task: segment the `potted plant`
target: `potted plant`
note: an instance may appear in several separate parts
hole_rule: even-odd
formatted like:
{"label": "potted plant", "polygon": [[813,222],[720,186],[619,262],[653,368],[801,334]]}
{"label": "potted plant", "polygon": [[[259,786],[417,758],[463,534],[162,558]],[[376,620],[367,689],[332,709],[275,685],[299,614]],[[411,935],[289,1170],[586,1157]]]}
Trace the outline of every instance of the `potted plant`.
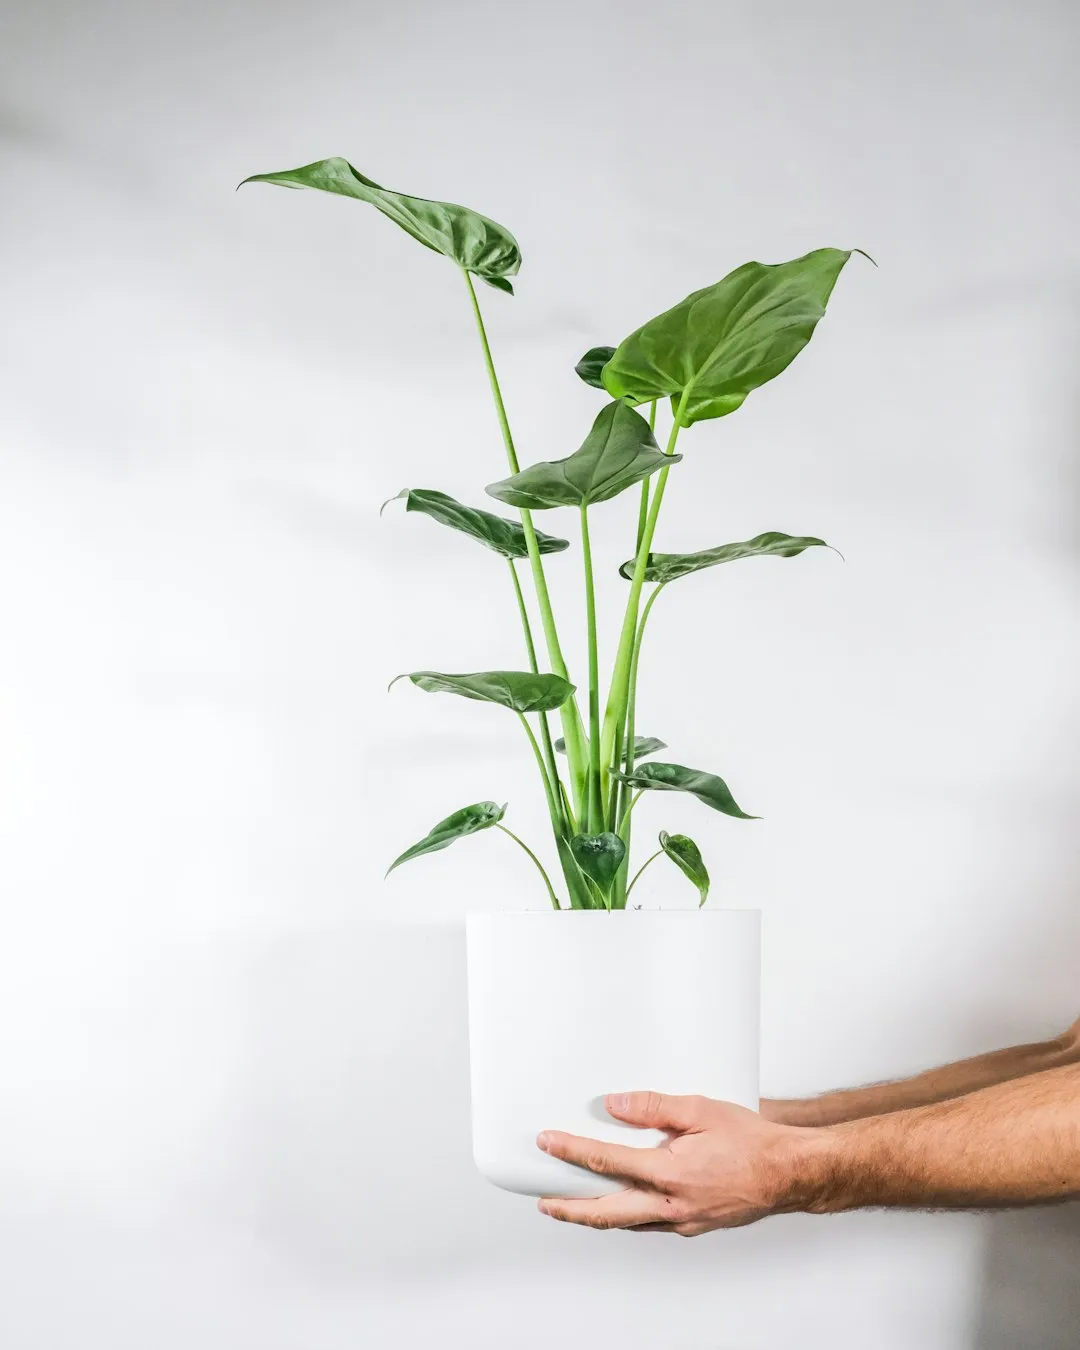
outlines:
{"label": "potted plant", "polygon": [[[551,826],[553,867],[503,823],[507,807],[491,800],[458,806],[397,857],[389,870],[485,830],[500,830],[520,845],[538,874],[543,908],[516,913],[470,914],[467,921],[474,1153],[479,1169],[496,1184],[522,1193],[596,1195],[610,1184],[537,1151],[534,1135],[547,1126],[645,1145],[654,1139],[611,1120],[598,1105],[603,1092],[645,1086],[672,1093],[704,1093],[757,1107],[759,915],[752,910],[701,910],[711,885],[702,852],[689,836],[663,831],[636,871],[630,864],[635,811],[644,794],[681,791],[728,818],[750,820],[723,779],[710,771],[656,758],[666,745],[640,733],[635,691],[649,615],[668,586],[693,572],[751,557],[790,557],[825,544],[819,537],[775,532],[683,553],[655,553],[653,543],[670,473],[679,469],[691,428],[737,411],[750,393],[782,373],[809,341],[852,250],[821,248],[779,265],[747,263],[648,321],[615,347],[594,347],[576,364],[579,377],[608,396],[579,448],[563,458],[521,466],[473,278],[509,295],[522,257],[512,233],[471,209],[385,190],[339,157],[244,180],[317,189],[364,201],[459,268],[479,339],[509,474],[487,485],[487,496],[517,511],[514,517],[458,502],[435,488],[406,488],[392,500],[476,541],[504,559],[523,638],[524,669],[464,673],[421,670],[396,677],[420,689],[496,704],[519,721],[523,748],[533,757]],[[637,493],[636,526],[619,569],[628,584],[613,668],[605,684],[600,673],[590,514],[629,490]],[[570,542],[536,528],[534,515],[568,511],[578,534],[586,615],[584,679],[572,680],[547,584],[547,569]],[[638,910],[631,899],[643,870],[662,857],[698,891],[698,909]],[[530,582],[531,606],[518,567]]]}

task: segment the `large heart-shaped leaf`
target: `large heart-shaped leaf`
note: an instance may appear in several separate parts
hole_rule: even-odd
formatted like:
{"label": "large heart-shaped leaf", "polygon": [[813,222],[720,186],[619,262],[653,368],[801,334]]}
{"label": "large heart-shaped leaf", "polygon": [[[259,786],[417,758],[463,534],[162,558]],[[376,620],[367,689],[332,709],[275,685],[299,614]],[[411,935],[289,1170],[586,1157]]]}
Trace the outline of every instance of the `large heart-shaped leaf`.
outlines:
{"label": "large heart-shaped leaf", "polygon": [[[634,743],[634,759],[638,760],[643,758],[667,747],[666,743],[654,737],[637,736]],[[557,752],[565,754],[565,739],[560,737],[554,741],[554,748]],[[626,750],[624,746],[623,763],[627,759]]]}
{"label": "large heart-shaped leaf", "polygon": [[[797,537],[778,532],[766,532],[747,541],[728,544],[687,554],[649,554],[644,581],[664,583],[703,569],[744,558],[760,556],[793,557],[812,547],[832,548],[823,540],[815,537]],[[637,560],[631,559],[620,566],[620,574],[627,579],[632,578]]]}
{"label": "large heart-shaped leaf", "polygon": [[602,390],[604,386],[601,376],[603,369],[614,353],[616,348],[608,346],[599,346],[591,349],[579,360],[575,367],[576,372],[583,382],[591,386]]}
{"label": "large heart-shaped leaf", "polygon": [[572,455],[562,460],[535,464],[510,477],[487,486],[488,494],[510,505],[521,508],[539,510],[563,506],[585,506],[610,499],[658,470],[681,459],[680,455],[665,455],[659,448],[646,420],[624,402],[610,403],[600,412],[582,446]]}
{"label": "large heart-shaped leaf", "polygon": [[354,198],[371,204],[425,246],[449,258],[497,288],[512,293],[509,278],[518,272],[521,260],[519,246],[509,230],[486,217],[460,205],[405,195],[381,187],[338,156],[290,170],[254,175],[240,183],[264,182],[291,188],[311,188]]}
{"label": "large heart-shaped leaf", "polygon": [[666,856],[673,861],[690,881],[697,887],[699,894],[699,908],[704,904],[708,896],[710,885],[710,879],[698,846],[689,837],[679,834],[669,834],[662,830],[659,834],[659,843]]}
{"label": "large heart-shaped leaf", "polygon": [[609,895],[619,870],[626,856],[625,842],[615,833],[605,832],[594,835],[577,835],[570,840],[570,849],[579,868],[597,887],[604,897]]}
{"label": "large heart-shaped leaf", "polygon": [[631,775],[612,769],[611,776],[637,789],[684,792],[692,794],[705,804],[727,815],[742,819],[760,819],[744,812],[735,801],[726,783],[716,775],[675,764],[653,761],[635,768]]}
{"label": "large heart-shaped leaf", "polygon": [[[446,526],[470,536],[507,559],[517,559],[527,556],[528,550],[522,525],[489,512],[465,506],[446,494],[433,490],[405,489],[383,505],[383,510],[390,501],[404,500],[406,512],[420,512]],[[563,551],[569,547],[568,541],[535,531],[540,554],[548,554]]]}
{"label": "large heart-shaped leaf", "polygon": [[500,805],[492,801],[484,801],[460,809],[435,825],[425,837],[404,851],[391,865],[386,875],[403,863],[417,857],[444,849],[458,839],[496,825],[505,816],[506,804]]}
{"label": "large heart-shaped leaf", "polygon": [[498,704],[519,713],[551,711],[561,707],[575,691],[575,686],[557,675],[510,671],[495,671],[464,674],[448,674],[432,671],[420,671],[399,675],[390,685],[407,678],[418,687],[428,692],[450,692],[469,699]]}
{"label": "large heart-shaped leaf", "polygon": [[603,369],[603,384],[612,395],[639,403],[671,395],[683,426],[736,411],[750,392],[779,375],[809,342],[840,273],[854,250],[822,248],[788,262],[772,265],[749,262],[711,286],[695,292],[627,337]]}

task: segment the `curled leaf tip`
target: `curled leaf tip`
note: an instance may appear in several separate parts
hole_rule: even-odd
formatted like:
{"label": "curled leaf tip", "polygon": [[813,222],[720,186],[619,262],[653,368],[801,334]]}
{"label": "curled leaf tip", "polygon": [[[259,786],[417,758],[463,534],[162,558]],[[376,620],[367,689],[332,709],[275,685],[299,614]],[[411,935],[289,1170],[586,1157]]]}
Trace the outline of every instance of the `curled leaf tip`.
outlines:
{"label": "curled leaf tip", "polygon": [[853,248],[851,252],[864,257],[876,268],[879,266],[874,258],[867,252],[859,248]]}
{"label": "curled leaf tip", "polygon": [[387,505],[394,501],[401,499],[407,495],[409,491],[408,489],[403,489],[402,491],[385,500],[380,507],[379,512],[380,517],[381,517]]}
{"label": "curled leaf tip", "polygon": [[394,685],[402,679],[409,678],[409,673],[402,673],[392,679],[387,687],[387,693],[392,689]]}

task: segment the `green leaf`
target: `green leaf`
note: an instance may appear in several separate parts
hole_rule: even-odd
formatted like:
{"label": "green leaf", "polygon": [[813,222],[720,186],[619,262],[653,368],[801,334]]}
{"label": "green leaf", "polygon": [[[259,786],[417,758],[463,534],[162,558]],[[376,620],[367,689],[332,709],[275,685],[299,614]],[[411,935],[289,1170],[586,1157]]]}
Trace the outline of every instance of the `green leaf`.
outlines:
{"label": "green leaf", "polygon": [[583,874],[595,884],[604,897],[609,895],[619,870],[626,856],[626,845],[619,835],[611,832],[606,832],[594,835],[576,835],[570,841],[570,848],[574,858]]}
{"label": "green leaf", "polygon": [[603,369],[603,385],[616,398],[628,398],[636,404],[671,395],[683,426],[736,411],[750,392],[778,376],[809,342],[841,271],[854,250],[824,248],[780,264],[747,263],[713,285],[693,293],[628,336]]}
{"label": "green leaf", "polygon": [[742,819],[760,819],[746,813],[738,806],[725,782],[715,775],[675,764],[660,762],[650,762],[637,767],[628,775],[612,768],[611,776],[636,789],[684,792],[690,793],[705,804],[727,815]]}
{"label": "green leaf", "polygon": [[518,272],[521,260],[519,246],[510,231],[486,217],[459,205],[404,195],[381,187],[338,156],[291,170],[254,175],[240,183],[264,182],[291,188],[312,188],[357,199],[375,207],[423,245],[445,256],[497,288],[512,293],[509,278]]}
{"label": "green leaf", "polygon": [[557,835],[556,844],[564,879],[566,883],[572,909],[581,910],[590,910],[598,907],[598,899],[594,890],[580,869],[571,850],[569,841],[563,835]]}
{"label": "green leaf", "polygon": [[496,825],[504,817],[506,805],[499,805],[492,801],[484,801],[460,809],[435,825],[425,837],[404,851],[391,865],[386,875],[403,863],[417,857],[444,849],[458,839]]}
{"label": "green leaf", "polygon": [[[667,747],[665,743],[654,737],[635,736],[634,751],[635,760],[641,759]],[[566,754],[565,740],[560,737],[554,741],[554,749],[559,753]],[[625,747],[623,757],[624,764],[627,757]]]}
{"label": "green leaf", "polygon": [[469,699],[498,704],[519,713],[550,711],[560,708],[575,691],[574,685],[557,675],[510,671],[495,671],[466,674],[447,674],[431,671],[420,671],[399,675],[390,685],[407,678],[416,686],[428,692],[450,692]]}
{"label": "green leaf", "polygon": [[528,509],[546,509],[561,506],[585,506],[607,500],[660,469],[680,460],[680,454],[665,455],[659,448],[647,422],[624,402],[609,403],[600,413],[582,446],[572,455],[562,460],[535,464],[508,478],[486,487],[488,494],[510,505]]}
{"label": "green leaf", "polygon": [[[793,557],[812,547],[832,548],[824,540],[813,537],[792,536],[778,532],[766,532],[744,542],[732,543],[687,554],[650,554],[644,581],[665,583],[706,568],[744,558],[760,556]],[[620,575],[628,579],[632,578],[636,560],[630,559],[619,567]]]}
{"label": "green leaf", "polygon": [[710,879],[698,846],[689,837],[679,834],[672,835],[662,830],[659,834],[659,843],[666,856],[674,862],[684,874],[697,888],[700,896],[699,908],[704,904],[708,896],[710,885]]}
{"label": "green leaf", "polygon": [[579,360],[575,367],[576,372],[582,381],[591,386],[602,390],[604,386],[601,376],[603,368],[614,354],[616,349],[609,346],[599,346],[591,349]]}
{"label": "green leaf", "polygon": [[[383,510],[390,501],[405,500],[407,512],[421,512],[441,524],[470,536],[507,559],[524,558],[528,552],[523,528],[521,524],[486,511],[465,506],[446,494],[434,490],[406,489],[383,504]],[[539,552],[544,555],[562,551],[569,547],[569,541],[537,532],[536,536]]]}

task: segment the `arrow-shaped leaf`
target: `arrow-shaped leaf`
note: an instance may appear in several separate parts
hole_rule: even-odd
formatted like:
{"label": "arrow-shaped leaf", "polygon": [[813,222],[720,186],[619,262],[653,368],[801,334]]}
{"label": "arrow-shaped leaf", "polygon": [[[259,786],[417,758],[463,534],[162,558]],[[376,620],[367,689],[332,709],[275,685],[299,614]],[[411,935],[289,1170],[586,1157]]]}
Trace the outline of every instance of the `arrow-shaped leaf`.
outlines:
{"label": "arrow-shaped leaf", "polygon": [[604,388],[601,376],[603,368],[615,353],[616,348],[608,346],[599,346],[591,349],[579,360],[575,367],[576,372],[582,381],[591,386],[600,389]]}
{"label": "arrow-shaped leaf", "polygon": [[556,675],[509,671],[496,671],[461,674],[448,674],[432,671],[420,671],[399,675],[390,685],[407,678],[418,687],[428,692],[450,692],[469,699],[498,704],[519,713],[551,711],[561,707],[575,691],[574,685]]}
{"label": "arrow-shaped leaf", "polygon": [[675,764],[654,761],[636,767],[630,775],[611,769],[611,776],[637,789],[690,793],[705,804],[727,815],[742,819],[760,819],[744,812],[737,804],[724,780],[706,772]]}
{"label": "arrow-shaped leaf", "polygon": [[312,188],[357,199],[372,205],[423,245],[445,256],[497,288],[512,293],[509,278],[518,272],[521,260],[519,246],[509,230],[486,217],[460,205],[409,196],[386,189],[364,176],[343,158],[333,157],[291,170],[254,175],[240,183],[264,182],[291,188]]}
{"label": "arrow-shaped leaf", "polygon": [[611,396],[641,403],[669,395],[677,402],[682,425],[729,414],[741,405],[749,393],[779,375],[809,342],[843,268],[854,250],[823,248],[782,264],[766,265],[750,261],[715,284],[691,294],[673,308],[650,320],[624,341],[603,369],[603,383]]}
{"label": "arrow-shaped leaf", "polygon": [[443,849],[459,839],[496,825],[504,817],[506,805],[499,805],[492,801],[484,801],[460,809],[435,825],[425,837],[404,851],[391,865],[386,875],[403,863],[417,857]]}
{"label": "arrow-shaped leaf", "polygon": [[659,448],[646,420],[623,402],[607,404],[597,417],[584,443],[574,454],[562,460],[535,464],[510,477],[487,486],[488,494],[512,506],[538,510],[562,506],[585,506],[607,500],[660,469],[680,460],[680,455],[665,455]]}
{"label": "arrow-shaped leaf", "polygon": [[[656,737],[635,737],[634,750],[635,761],[642,759],[668,746]],[[566,754],[565,739],[560,737],[554,741],[554,749],[559,753]],[[624,747],[623,762],[627,759],[626,751]]]}
{"label": "arrow-shaped leaf", "polygon": [[[650,554],[645,575],[646,582],[665,583],[703,569],[745,558],[761,556],[792,557],[812,547],[832,547],[817,537],[793,536],[778,532],[766,532],[746,541],[728,544],[687,554]],[[628,579],[632,578],[636,560],[630,559],[619,567],[620,575]]]}
{"label": "arrow-shaped leaf", "polygon": [[679,834],[669,834],[662,830],[659,834],[659,843],[665,855],[673,861],[690,881],[697,887],[700,896],[699,908],[704,904],[708,896],[710,885],[710,879],[698,846],[689,837]]}
{"label": "arrow-shaped leaf", "polygon": [[[433,490],[405,489],[383,505],[383,510],[390,501],[404,500],[406,512],[421,512],[439,523],[469,536],[508,559],[524,558],[528,552],[523,528],[521,524],[486,511],[465,506],[446,494]],[[548,554],[563,551],[569,547],[569,541],[535,531],[540,554]]]}
{"label": "arrow-shaped leaf", "polygon": [[619,870],[626,856],[625,842],[615,833],[605,832],[594,835],[577,835],[570,840],[570,849],[579,868],[597,887],[604,897],[609,895]]}

